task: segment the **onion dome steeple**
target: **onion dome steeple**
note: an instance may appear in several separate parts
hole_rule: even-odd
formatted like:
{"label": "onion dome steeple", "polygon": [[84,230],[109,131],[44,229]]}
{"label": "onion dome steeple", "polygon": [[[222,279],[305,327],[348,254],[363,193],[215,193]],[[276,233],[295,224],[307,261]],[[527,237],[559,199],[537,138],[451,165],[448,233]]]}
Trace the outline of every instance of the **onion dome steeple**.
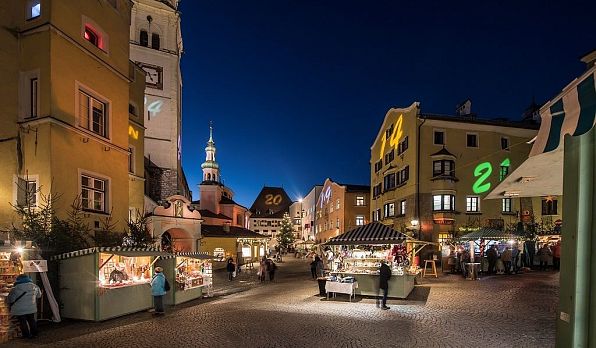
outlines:
{"label": "onion dome steeple", "polygon": [[215,143],[213,139],[213,131],[212,122],[210,122],[210,136],[205,149],[206,155],[206,160],[201,166],[203,173],[203,183],[220,183],[219,166],[215,158],[216,150]]}

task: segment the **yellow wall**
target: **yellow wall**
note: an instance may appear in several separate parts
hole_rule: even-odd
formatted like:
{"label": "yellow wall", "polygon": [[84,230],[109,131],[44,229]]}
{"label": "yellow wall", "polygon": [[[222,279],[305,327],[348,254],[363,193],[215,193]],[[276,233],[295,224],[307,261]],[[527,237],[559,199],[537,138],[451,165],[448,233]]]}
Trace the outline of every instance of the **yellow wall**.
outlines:
{"label": "yellow wall", "polygon": [[225,251],[225,255],[226,259],[230,257],[236,259],[237,251],[237,238],[207,237],[203,237],[200,241],[200,247],[199,251],[206,252],[213,256],[214,248],[223,248]]}

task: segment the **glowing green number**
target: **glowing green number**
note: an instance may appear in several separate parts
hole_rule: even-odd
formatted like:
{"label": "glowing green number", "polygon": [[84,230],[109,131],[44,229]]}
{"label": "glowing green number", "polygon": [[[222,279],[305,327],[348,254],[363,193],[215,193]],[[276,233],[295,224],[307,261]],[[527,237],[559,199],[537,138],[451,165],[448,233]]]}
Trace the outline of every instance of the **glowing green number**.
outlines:
{"label": "glowing green number", "polygon": [[490,182],[484,183],[488,178],[492,172],[492,167],[490,162],[483,162],[476,167],[474,171],[474,176],[479,177],[473,185],[472,189],[474,193],[478,194],[483,193],[489,190],[491,186]]}

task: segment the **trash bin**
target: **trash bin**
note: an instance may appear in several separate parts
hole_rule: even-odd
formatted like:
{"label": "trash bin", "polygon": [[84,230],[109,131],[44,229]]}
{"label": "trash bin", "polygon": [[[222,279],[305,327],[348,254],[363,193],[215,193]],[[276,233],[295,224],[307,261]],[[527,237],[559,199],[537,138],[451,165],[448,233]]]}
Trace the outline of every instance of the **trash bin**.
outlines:
{"label": "trash bin", "polygon": [[326,277],[319,277],[317,279],[319,290],[319,295],[322,296],[326,296],[326,292],[325,287],[327,279]]}
{"label": "trash bin", "polygon": [[480,263],[468,263],[467,262],[466,267],[468,267],[467,272],[468,270],[468,275],[467,279],[470,280],[477,280],[479,279],[478,276],[480,268]]}

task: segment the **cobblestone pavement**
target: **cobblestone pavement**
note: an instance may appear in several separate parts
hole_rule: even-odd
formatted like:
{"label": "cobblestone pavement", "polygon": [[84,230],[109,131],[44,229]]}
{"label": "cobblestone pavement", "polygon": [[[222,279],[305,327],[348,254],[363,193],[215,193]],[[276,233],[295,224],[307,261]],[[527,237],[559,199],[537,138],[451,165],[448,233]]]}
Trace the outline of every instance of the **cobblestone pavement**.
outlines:
{"label": "cobblestone pavement", "polygon": [[[216,287],[216,297],[196,301],[170,309],[164,317],[156,317],[144,312],[100,323],[66,322],[54,328],[43,327],[39,339],[13,341],[3,347],[234,347],[517,347],[554,347],[555,316],[558,299],[558,273],[535,272],[519,275],[486,277],[478,281],[466,281],[458,276],[443,276],[437,279],[423,278],[408,300],[389,300],[391,310],[385,311],[376,308],[374,298],[359,298],[351,303],[341,296],[329,301],[317,296],[318,290],[317,283],[310,280],[307,262],[289,257],[279,268],[278,280],[274,283],[258,284],[255,273],[242,275],[236,281]],[[216,275],[216,281],[223,275]]]}

